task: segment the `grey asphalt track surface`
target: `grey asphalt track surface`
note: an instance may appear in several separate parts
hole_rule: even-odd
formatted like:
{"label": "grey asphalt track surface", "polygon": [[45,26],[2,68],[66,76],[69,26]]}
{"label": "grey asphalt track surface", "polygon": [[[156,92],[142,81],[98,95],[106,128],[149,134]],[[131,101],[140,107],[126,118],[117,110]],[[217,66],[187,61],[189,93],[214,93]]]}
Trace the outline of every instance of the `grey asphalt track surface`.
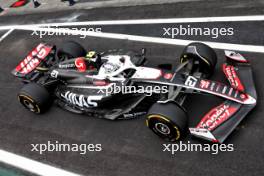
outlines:
{"label": "grey asphalt track surface", "polygon": [[250,0],[252,1],[244,0],[203,0],[201,1],[194,1],[182,2],[171,4],[151,5],[143,6],[121,7],[98,8],[86,10],[80,10],[82,9],[55,12],[47,14],[43,13],[30,14],[24,15],[19,15],[15,18],[12,16],[7,14],[7,16],[0,17],[0,25],[13,24],[29,24],[40,23],[59,22],[63,22],[68,20],[72,18],[77,21],[104,20],[138,19],[159,18],[167,18],[186,17],[229,16],[252,15],[260,15],[264,13],[264,9],[263,8],[264,4],[262,0]]}
{"label": "grey asphalt track surface", "polygon": [[[251,61],[258,94],[258,105],[239,126],[225,142],[227,144],[234,144],[235,152],[221,152],[215,156],[207,152],[178,152],[173,155],[162,151],[164,142],[151,132],[144,124],[144,117],[132,120],[122,121],[112,121],[74,114],[65,111],[54,105],[47,113],[38,116],[24,109],[18,102],[16,96],[22,84],[9,73],[28,52],[44,39],[32,36],[31,32],[15,30],[12,34],[7,37],[0,45],[0,148],[51,165],[84,175],[111,176],[158,175],[162,176],[175,175],[215,175],[219,176],[234,175],[251,175],[258,176],[264,174],[263,162],[264,150],[263,152],[264,138],[263,129],[264,125],[263,118],[263,93],[264,85],[263,78],[264,54],[258,53],[241,52]],[[165,6],[163,10],[158,6],[149,6],[142,10],[130,7],[123,11],[118,8],[105,9],[104,14],[96,15],[101,9],[92,10],[91,18],[96,19],[137,18],[145,12],[145,18],[170,17],[176,17],[239,15],[260,14],[263,10],[263,6],[249,2],[243,1],[248,6],[238,7],[233,6],[237,1],[222,1],[215,4],[208,2],[209,10],[200,10],[207,8],[204,3],[198,4],[192,2],[196,6],[190,7],[190,3]],[[44,40],[49,43],[55,44],[59,46],[66,40],[74,40],[79,42],[88,49],[100,51],[119,48],[134,50],[147,49],[148,65],[154,66],[160,63],[171,63],[175,66],[178,62],[177,56],[179,56],[183,47],[122,40],[88,37],[81,39],[77,36],[47,36]],[[230,25],[237,29],[237,36],[229,38],[221,38],[216,41],[229,43],[263,45],[263,22],[235,22],[233,23],[211,23],[208,27]],[[99,152],[90,152],[85,155],[81,155],[76,152],[51,152],[41,155],[36,152],[31,152],[30,144],[47,143],[47,141],[57,141],[61,143],[94,144],[101,143],[103,150]],[[188,110],[190,119],[190,126],[194,126],[209,109],[219,104],[223,100],[208,96],[195,95],[188,98],[185,106]],[[160,31],[161,25],[137,29],[137,27],[108,27],[105,31],[115,31],[154,36],[159,36],[160,32],[155,33],[155,28]],[[218,62],[216,72],[212,79],[226,82],[220,67],[224,60],[223,50],[216,50],[218,57]],[[182,142],[200,143],[203,142],[189,136]],[[230,5],[233,10],[222,12],[221,5]],[[32,18],[37,22],[52,17],[42,14],[42,19]],[[30,23],[31,16],[27,16],[23,23]],[[86,16],[81,16],[82,21],[91,19]],[[18,21],[10,16],[10,23]],[[205,41],[215,41],[208,36]],[[4,31],[0,31],[0,36],[4,35]],[[174,13],[172,7],[176,8]],[[138,13],[134,11],[143,11]]]}

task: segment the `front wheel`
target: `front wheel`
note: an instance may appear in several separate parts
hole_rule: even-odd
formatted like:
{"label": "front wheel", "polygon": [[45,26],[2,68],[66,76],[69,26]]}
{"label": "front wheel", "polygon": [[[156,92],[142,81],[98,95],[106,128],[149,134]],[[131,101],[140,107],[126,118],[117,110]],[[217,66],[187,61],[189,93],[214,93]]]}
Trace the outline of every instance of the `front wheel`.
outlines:
{"label": "front wheel", "polygon": [[213,73],[217,62],[217,56],[214,50],[209,46],[203,43],[195,42],[193,42],[186,46],[183,51],[181,56],[180,61],[182,63],[188,60],[192,60],[194,63],[193,67],[193,71],[196,70],[203,74],[203,77],[206,78],[210,77]]}
{"label": "front wheel", "polygon": [[176,141],[182,138],[186,133],[187,129],[187,125],[188,119],[186,114],[184,110],[177,104],[173,102],[169,102],[164,104],[159,103],[155,103],[149,110],[146,121],[147,126],[156,134],[160,137],[168,141]]}
{"label": "front wheel", "polygon": [[45,112],[48,108],[50,104],[51,100],[51,98],[49,92],[42,86],[38,84],[34,83],[30,83],[28,84],[27,84],[22,88],[18,94],[18,99],[21,104],[27,109],[30,111],[35,113],[38,114]]}

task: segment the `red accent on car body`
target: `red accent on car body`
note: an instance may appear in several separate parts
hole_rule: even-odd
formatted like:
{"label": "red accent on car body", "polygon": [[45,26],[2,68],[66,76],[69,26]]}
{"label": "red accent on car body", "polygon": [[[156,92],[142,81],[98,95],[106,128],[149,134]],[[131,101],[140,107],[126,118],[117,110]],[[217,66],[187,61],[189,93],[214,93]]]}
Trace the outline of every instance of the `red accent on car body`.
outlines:
{"label": "red accent on car body", "polygon": [[173,74],[171,73],[166,73],[162,76],[166,79],[171,79],[173,76]]}
{"label": "red accent on car body", "polygon": [[228,59],[243,63],[248,63],[248,59],[247,61],[240,53],[232,52],[230,54],[226,54],[226,56]]}
{"label": "red accent on car body", "polygon": [[221,124],[232,116],[239,108],[237,107],[235,107],[225,103],[222,103],[222,104],[216,107],[211,110],[205,115],[197,126],[197,128],[204,128],[209,130],[209,131],[213,130]]}
{"label": "red accent on car body", "polygon": [[199,86],[200,88],[204,89],[208,89],[211,82],[208,80],[201,80]]}
{"label": "red accent on car body", "polygon": [[10,6],[12,8],[16,8],[21,7],[25,5],[30,1],[28,0],[19,0],[17,1]]}
{"label": "red accent on car body", "polygon": [[94,81],[93,84],[97,86],[105,86],[109,84],[109,83],[104,80],[96,80],[98,81]]}
{"label": "red accent on car body", "polygon": [[86,64],[84,58],[80,57],[81,58],[77,58],[75,61],[75,64],[79,72],[85,72],[86,70]]}
{"label": "red accent on car body", "polygon": [[89,70],[94,70],[96,68],[94,66],[90,65],[89,68]]}
{"label": "red accent on car body", "polygon": [[19,63],[15,69],[18,72],[22,74],[27,74],[34,70],[48,55],[51,52],[52,48],[51,46],[48,46],[42,43],[40,44],[28,54],[24,60]]}
{"label": "red accent on car body", "polygon": [[225,64],[223,64],[222,68],[224,73],[226,76],[228,80],[232,87],[238,90],[242,91],[246,90],[245,89],[243,85],[239,78],[234,66],[229,65]]}
{"label": "red accent on car body", "polygon": [[220,142],[216,139],[212,140],[211,142],[215,143],[219,143]]}

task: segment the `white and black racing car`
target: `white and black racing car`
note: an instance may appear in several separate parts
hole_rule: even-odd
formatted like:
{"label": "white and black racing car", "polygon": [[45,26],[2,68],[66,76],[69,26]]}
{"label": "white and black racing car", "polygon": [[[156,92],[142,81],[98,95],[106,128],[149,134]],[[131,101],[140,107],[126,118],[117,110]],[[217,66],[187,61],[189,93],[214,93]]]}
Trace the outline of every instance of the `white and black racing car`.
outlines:
{"label": "white and black racing car", "polygon": [[[56,46],[45,43],[41,43],[29,53],[26,57],[11,73],[22,80],[25,84],[18,94],[18,101],[29,110],[35,113],[44,113],[53,102],[62,108],[75,113],[81,113],[96,117],[114,120],[119,119],[129,119],[146,114],[146,125],[155,133],[166,140],[175,141],[181,139],[188,131],[193,135],[214,142],[222,143],[243,119],[256,105],[257,97],[250,64],[241,54],[231,51],[225,51],[226,61],[222,66],[223,71],[229,81],[229,85],[207,79],[213,74],[217,61],[216,53],[212,48],[202,43],[192,43],[185,47],[180,57],[180,64],[172,71],[169,64],[162,64],[155,68],[146,67],[145,49],[138,53],[130,51],[115,50],[99,53],[92,51],[87,52],[81,45],[73,41],[68,41],[57,51]],[[195,127],[188,127],[188,113],[182,105],[189,94],[209,94],[223,98],[223,103],[209,111]]]}

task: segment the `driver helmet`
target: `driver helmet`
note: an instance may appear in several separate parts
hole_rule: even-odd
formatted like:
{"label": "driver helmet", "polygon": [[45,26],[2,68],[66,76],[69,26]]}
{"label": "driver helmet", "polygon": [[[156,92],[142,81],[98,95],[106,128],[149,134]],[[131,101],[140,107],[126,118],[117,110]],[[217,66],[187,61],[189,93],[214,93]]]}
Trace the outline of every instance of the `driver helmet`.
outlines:
{"label": "driver helmet", "polygon": [[103,65],[103,69],[105,74],[109,74],[113,72],[114,72],[120,68],[120,65],[115,63],[108,62],[104,64]]}
{"label": "driver helmet", "polygon": [[98,69],[102,63],[101,59],[101,55],[95,51],[89,51],[86,55],[85,59],[89,61],[90,62],[96,63],[95,64],[95,65],[97,68]]}

